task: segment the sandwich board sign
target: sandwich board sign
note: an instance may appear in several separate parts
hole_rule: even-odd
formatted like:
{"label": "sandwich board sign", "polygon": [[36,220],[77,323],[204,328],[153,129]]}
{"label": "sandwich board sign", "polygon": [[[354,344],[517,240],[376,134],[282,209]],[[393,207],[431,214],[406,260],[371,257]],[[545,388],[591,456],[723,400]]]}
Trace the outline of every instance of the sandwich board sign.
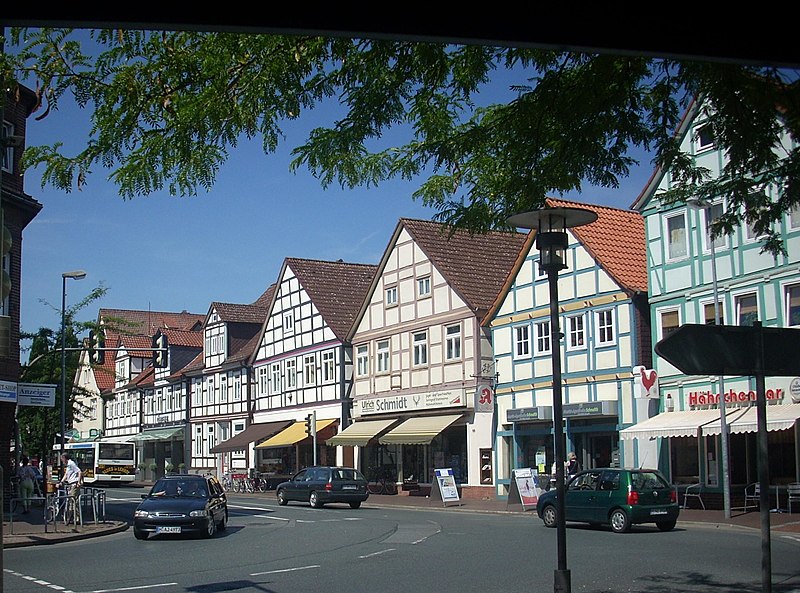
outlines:
{"label": "sandwich board sign", "polygon": [[449,503],[459,503],[460,499],[452,468],[434,469],[436,479],[431,490],[430,501],[441,501],[445,507]]}
{"label": "sandwich board sign", "polygon": [[512,470],[512,478],[507,503],[507,510],[520,509],[520,506],[523,511],[534,509],[542,492],[538,485],[538,470],[531,468],[522,468]]}

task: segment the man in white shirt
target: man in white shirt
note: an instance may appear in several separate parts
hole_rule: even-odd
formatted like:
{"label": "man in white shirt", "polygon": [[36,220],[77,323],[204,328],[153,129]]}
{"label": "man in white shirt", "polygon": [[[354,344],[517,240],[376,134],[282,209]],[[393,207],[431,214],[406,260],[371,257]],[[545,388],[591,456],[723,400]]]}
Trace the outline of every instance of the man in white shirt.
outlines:
{"label": "man in white shirt", "polygon": [[65,453],[61,455],[62,463],[65,467],[65,472],[59,484],[60,486],[66,484],[68,487],[68,492],[69,496],[76,496],[80,488],[82,476],[82,472],[76,463]]}

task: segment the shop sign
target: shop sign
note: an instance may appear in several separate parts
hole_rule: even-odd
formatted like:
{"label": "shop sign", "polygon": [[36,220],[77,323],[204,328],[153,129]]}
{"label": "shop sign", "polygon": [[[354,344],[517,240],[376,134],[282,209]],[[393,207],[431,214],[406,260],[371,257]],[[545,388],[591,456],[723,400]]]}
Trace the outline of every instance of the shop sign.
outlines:
{"label": "shop sign", "polygon": [[545,420],[552,420],[552,408],[539,406],[540,407],[518,408],[511,408],[506,411],[506,423]]}
{"label": "shop sign", "polygon": [[0,381],[0,402],[15,403],[17,402],[17,384],[15,383],[4,381]]}
{"label": "shop sign", "polygon": [[[688,393],[688,403],[689,407],[693,407],[713,405],[719,404],[720,394],[715,394],[710,391],[695,391]],[[755,402],[757,398],[756,391],[752,390],[746,391],[737,391],[730,389],[725,395],[724,399],[726,404],[733,404]],[[782,400],[784,397],[784,391],[779,388],[774,389],[767,389],[765,394],[767,400]]]}
{"label": "shop sign", "polygon": [[45,407],[55,407],[55,402],[56,386],[47,384],[36,384],[20,383],[18,386],[18,405]]}
{"label": "shop sign", "polygon": [[572,404],[564,404],[562,410],[562,414],[564,418],[583,416],[618,416],[618,403],[610,401],[600,401],[598,402],[584,402]]}
{"label": "shop sign", "polygon": [[530,468],[512,469],[513,477],[511,484],[511,488],[509,493],[508,504],[520,504],[524,510],[535,507],[542,490],[538,487],[538,470]]}
{"label": "shop sign", "polygon": [[490,384],[481,384],[477,386],[475,394],[474,408],[476,412],[493,412],[494,407],[493,404],[494,397],[493,399],[494,392]]}
{"label": "shop sign", "polygon": [[416,411],[447,408],[466,407],[466,399],[464,390],[449,390],[435,392],[372,398],[354,401],[354,415],[384,414],[398,412]]}
{"label": "shop sign", "polygon": [[434,469],[442,502],[446,504],[448,502],[459,502],[459,495],[452,468]]}
{"label": "shop sign", "polygon": [[791,396],[792,403],[800,403],[800,377],[797,377],[792,380],[790,384],[789,389]]}
{"label": "shop sign", "polygon": [[632,371],[634,382],[634,393],[636,398],[658,399],[659,395],[658,375],[656,371],[652,369],[647,369],[643,366],[635,366]]}

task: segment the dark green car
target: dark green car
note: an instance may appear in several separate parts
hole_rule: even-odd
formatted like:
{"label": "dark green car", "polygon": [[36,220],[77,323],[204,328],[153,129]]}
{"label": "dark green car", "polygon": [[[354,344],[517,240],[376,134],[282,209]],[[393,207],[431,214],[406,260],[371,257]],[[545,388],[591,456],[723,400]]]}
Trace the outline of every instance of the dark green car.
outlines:
{"label": "dark green car", "polygon": [[[596,468],[580,472],[567,482],[565,514],[566,521],[594,524],[609,524],[614,532],[620,533],[628,531],[633,524],[655,523],[660,531],[669,531],[675,527],[679,512],[677,492],[658,470],[647,469]],[[553,489],[538,497],[537,512],[546,527],[556,527],[557,490]]]}

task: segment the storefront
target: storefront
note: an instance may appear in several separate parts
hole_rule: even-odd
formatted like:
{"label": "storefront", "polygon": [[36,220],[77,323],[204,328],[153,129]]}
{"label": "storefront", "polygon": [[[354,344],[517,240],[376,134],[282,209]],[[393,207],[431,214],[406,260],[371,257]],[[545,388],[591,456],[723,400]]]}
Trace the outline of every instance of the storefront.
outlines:
{"label": "storefront", "polygon": [[[308,435],[305,421],[293,421],[280,431],[256,446],[256,466],[260,473],[270,476],[290,476],[303,468],[314,465],[314,439]],[[327,446],[327,440],[334,435],[338,424],[338,419],[316,419],[316,437],[317,451],[316,464],[321,465],[336,465],[336,454],[335,447]]]}
{"label": "storefront", "polygon": [[137,435],[131,436],[129,440],[135,443],[137,448],[138,465],[141,471],[145,469],[148,470],[148,477],[152,479],[162,475],[170,469],[177,470],[181,464],[185,465],[184,446],[185,431],[184,426],[161,427],[144,430]]}

